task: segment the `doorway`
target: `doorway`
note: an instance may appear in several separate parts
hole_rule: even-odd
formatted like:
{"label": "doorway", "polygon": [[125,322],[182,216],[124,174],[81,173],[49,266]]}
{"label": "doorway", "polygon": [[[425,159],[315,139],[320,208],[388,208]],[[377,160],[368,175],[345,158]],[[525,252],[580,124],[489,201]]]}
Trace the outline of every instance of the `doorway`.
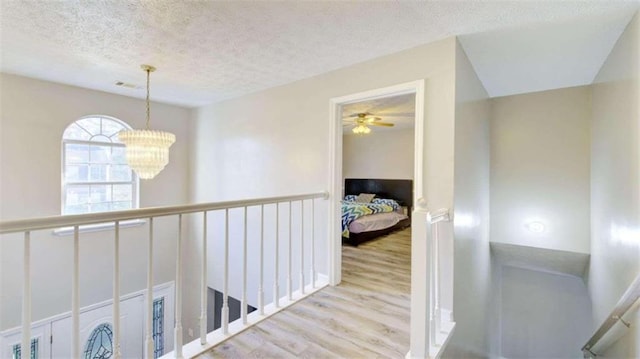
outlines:
{"label": "doorway", "polygon": [[424,173],[423,169],[424,127],[424,80],[411,82],[336,98],[330,99],[330,166],[329,170],[330,176],[329,240],[329,281],[332,286],[340,283],[342,276],[342,229],[340,224],[342,215],[341,203],[343,191],[343,124],[344,108],[349,105],[368,101],[372,101],[408,95],[414,95],[414,138],[413,181],[414,185],[413,196],[413,203],[417,203],[417,199],[423,199],[422,188]]}

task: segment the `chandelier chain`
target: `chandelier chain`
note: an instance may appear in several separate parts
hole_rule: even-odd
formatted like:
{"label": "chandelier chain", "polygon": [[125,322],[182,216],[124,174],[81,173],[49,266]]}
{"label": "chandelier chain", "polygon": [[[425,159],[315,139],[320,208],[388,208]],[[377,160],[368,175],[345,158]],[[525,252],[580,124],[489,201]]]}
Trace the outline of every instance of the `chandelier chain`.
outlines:
{"label": "chandelier chain", "polygon": [[150,94],[150,70],[148,67],[146,70],[147,75],[146,90],[146,129],[150,131],[150,97],[149,92]]}

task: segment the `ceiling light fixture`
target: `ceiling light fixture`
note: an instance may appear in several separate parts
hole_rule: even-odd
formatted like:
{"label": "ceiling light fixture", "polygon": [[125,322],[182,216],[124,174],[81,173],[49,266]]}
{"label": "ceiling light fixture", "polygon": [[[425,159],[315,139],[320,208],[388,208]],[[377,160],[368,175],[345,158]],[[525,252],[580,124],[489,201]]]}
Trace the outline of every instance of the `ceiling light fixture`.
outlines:
{"label": "ceiling light fixture", "polygon": [[153,179],[158,173],[162,171],[169,161],[169,148],[175,142],[176,138],[173,133],[153,130],[150,129],[150,108],[149,87],[150,72],[156,71],[155,67],[148,65],[141,65],[142,69],[147,73],[146,114],[146,127],[143,131],[134,129],[119,131],[118,136],[119,140],[125,144],[126,148],[126,158],[129,165],[141,179]]}
{"label": "ceiling light fixture", "polygon": [[530,231],[534,233],[541,233],[545,231],[546,227],[542,222],[537,221],[533,221],[526,224],[527,229]]}
{"label": "ceiling light fixture", "polygon": [[352,129],[352,132],[355,134],[369,134],[371,131],[371,129],[364,124],[360,123]]}

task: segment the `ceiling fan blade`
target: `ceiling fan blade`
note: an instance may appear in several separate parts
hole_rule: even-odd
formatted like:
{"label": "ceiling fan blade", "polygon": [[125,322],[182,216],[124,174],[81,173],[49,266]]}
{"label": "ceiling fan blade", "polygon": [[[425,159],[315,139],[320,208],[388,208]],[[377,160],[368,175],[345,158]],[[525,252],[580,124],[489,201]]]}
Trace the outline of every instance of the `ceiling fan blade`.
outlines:
{"label": "ceiling fan blade", "polygon": [[379,117],[367,117],[366,119],[365,117],[365,122],[370,123],[377,122],[375,121],[379,121],[382,119]]}
{"label": "ceiling fan blade", "polygon": [[373,122],[368,124],[368,125],[377,126],[389,127],[393,127],[395,125],[391,123],[379,122]]}

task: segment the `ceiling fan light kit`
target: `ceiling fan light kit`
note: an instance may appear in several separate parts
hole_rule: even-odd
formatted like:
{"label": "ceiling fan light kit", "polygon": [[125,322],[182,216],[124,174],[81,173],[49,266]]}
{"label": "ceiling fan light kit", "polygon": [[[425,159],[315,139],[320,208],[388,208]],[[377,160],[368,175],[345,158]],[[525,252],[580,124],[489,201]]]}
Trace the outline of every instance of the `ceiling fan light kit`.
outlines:
{"label": "ceiling fan light kit", "polygon": [[369,134],[371,131],[371,129],[365,125],[364,124],[360,124],[358,125],[352,129],[352,132],[355,134]]}
{"label": "ceiling fan light kit", "polygon": [[352,133],[360,135],[368,134],[372,132],[371,128],[368,126],[394,127],[394,123],[389,123],[381,122],[381,117],[376,117],[368,113],[360,113],[349,116],[349,121],[351,121],[351,118],[355,117],[353,120],[353,126]]}

